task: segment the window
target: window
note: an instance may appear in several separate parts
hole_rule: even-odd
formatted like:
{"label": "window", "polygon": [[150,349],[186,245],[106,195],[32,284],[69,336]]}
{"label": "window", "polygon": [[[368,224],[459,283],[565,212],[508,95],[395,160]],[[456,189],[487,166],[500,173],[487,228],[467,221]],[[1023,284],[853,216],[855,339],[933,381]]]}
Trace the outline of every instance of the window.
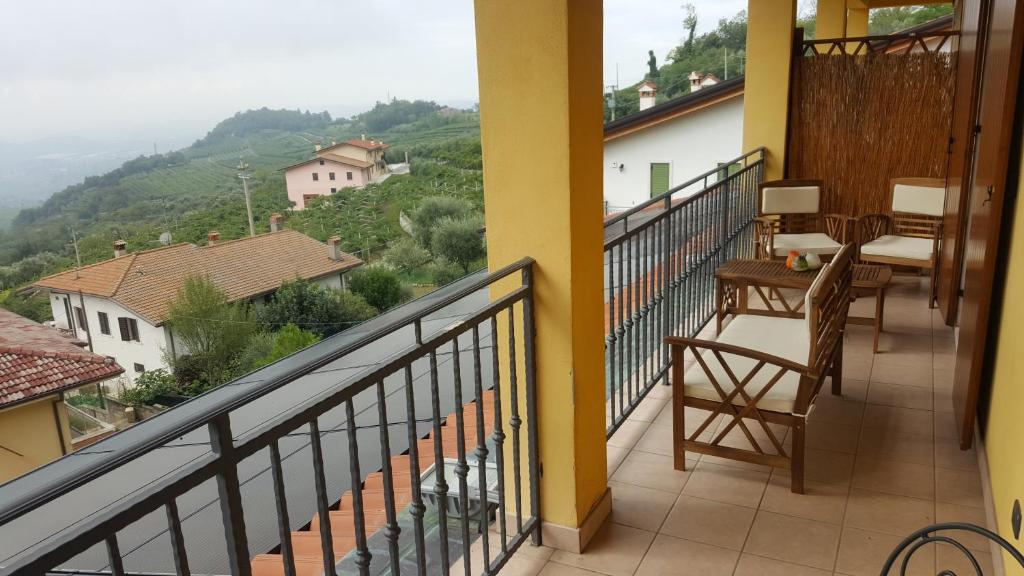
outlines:
{"label": "window", "polygon": [[336,175],[334,172],[330,172],[329,175],[329,180],[333,181],[336,180]]}
{"label": "window", "polygon": [[325,161],[322,159],[319,160],[319,165],[323,166],[324,164],[325,166]]}
{"label": "window", "polygon": [[332,187],[330,190],[331,194],[335,194],[337,190],[337,188],[336,187]]}
{"label": "window", "polygon": [[100,332],[105,335],[111,335],[109,321],[108,315],[104,312],[98,312],[98,316]]}
{"label": "window", "polygon": [[122,341],[134,341],[139,342],[140,340],[137,320],[133,318],[119,317],[118,322],[120,334]]}
{"label": "window", "polygon": [[658,196],[667,192],[670,184],[669,167],[669,163],[650,163],[650,194],[652,198]]}
{"label": "window", "polygon": [[134,363],[134,369],[135,373],[141,373],[145,372],[145,368],[143,364],[138,363]]}
{"label": "window", "polygon": [[319,180],[319,176],[317,172],[313,172],[315,173],[312,173],[312,179],[313,181],[317,181]]}
{"label": "window", "polygon": [[350,171],[346,173],[346,179],[351,181],[352,179],[353,181],[353,172]]}
{"label": "window", "polygon": [[85,314],[83,309],[79,307],[74,307],[75,320],[79,329],[86,331],[88,331],[87,323]]}

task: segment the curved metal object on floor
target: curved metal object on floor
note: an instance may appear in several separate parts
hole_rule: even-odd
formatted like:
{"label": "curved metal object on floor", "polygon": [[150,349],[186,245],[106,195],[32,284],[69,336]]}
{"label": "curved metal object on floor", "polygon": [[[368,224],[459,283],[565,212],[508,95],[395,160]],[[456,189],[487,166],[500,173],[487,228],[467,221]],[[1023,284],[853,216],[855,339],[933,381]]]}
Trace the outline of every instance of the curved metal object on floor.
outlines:
{"label": "curved metal object on floor", "polygon": [[[952,531],[956,530],[976,533],[996,543],[1024,568],[1024,555],[1005,539],[999,535],[985,528],[967,523],[952,522],[935,524],[918,530],[906,538],[892,551],[882,569],[881,576],[887,576],[899,557],[903,554],[899,574],[905,576],[911,559],[916,551],[929,544],[946,544],[955,548],[966,557],[973,567],[975,575],[982,576],[983,572],[973,552],[954,538],[937,534],[942,531]],[[945,569],[940,569],[937,576],[958,576],[953,570]]]}

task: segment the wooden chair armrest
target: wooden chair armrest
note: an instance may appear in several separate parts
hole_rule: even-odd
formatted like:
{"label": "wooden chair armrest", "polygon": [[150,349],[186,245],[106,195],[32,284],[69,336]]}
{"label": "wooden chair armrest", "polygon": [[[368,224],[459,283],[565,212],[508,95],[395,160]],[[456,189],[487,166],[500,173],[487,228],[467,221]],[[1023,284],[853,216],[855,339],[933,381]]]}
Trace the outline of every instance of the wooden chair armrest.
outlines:
{"label": "wooden chair armrest", "polygon": [[821,214],[821,219],[823,224],[825,233],[831,238],[837,242],[844,244],[849,241],[851,217],[843,214],[831,213]]}
{"label": "wooden chair armrest", "polygon": [[760,361],[804,375],[813,375],[811,368],[781,357],[754,350],[720,342],[695,338],[677,337],[668,337],[663,341],[671,347],[696,348],[711,350],[749,358],[755,360]]}
{"label": "wooden chair armrest", "polygon": [[855,242],[858,247],[879,237],[887,233],[891,229],[892,217],[886,214],[867,214],[856,218],[856,229]]}

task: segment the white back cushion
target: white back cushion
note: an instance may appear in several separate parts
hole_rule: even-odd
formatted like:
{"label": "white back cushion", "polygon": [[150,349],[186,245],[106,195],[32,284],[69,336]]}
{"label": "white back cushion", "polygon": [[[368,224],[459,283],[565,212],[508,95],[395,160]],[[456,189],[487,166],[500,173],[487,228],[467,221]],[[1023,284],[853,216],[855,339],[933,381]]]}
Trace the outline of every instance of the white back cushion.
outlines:
{"label": "white back cushion", "polygon": [[819,212],[820,192],[819,186],[794,186],[792,187],[765,187],[762,192],[762,214],[815,213]]}
{"label": "white back cushion", "polygon": [[945,188],[902,184],[895,184],[893,191],[893,197],[892,208],[894,212],[902,212],[920,214],[932,216],[943,216]]}
{"label": "white back cushion", "polygon": [[804,311],[805,315],[806,327],[810,340],[814,340],[816,335],[816,328],[812,323],[811,313],[812,303],[812,296],[819,286],[824,280],[825,274],[829,267],[830,263],[825,263],[820,270],[805,295]]}

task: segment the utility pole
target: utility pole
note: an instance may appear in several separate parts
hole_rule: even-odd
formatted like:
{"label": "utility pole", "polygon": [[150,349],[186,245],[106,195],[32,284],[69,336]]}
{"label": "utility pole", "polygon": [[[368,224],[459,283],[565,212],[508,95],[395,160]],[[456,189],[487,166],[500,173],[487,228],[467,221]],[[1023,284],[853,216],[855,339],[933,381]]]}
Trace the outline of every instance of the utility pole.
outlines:
{"label": "utility pole", "polygon": [[74,227],[72,227],[71,230],[73,238],[73,246],[75,251],[76,261],[75,278],[78,279],[79,277],[79,271],[82,265],[81,262],[76,232]]}
{"label": "utility pole", "polygon": [[240,162],[238,168],[239,171],[238,176],[242,181],[248,219],[249,228],[251,237],[255,237],[255,231],[252,207],[250,195],[247,182],[250,177],[248,173],[250,166],[240,158]]}
{"label": "utility pole", "polygon": [[725,47],[723,48],[724,52],[724,73],[725,77],[724,80],[728,80],[728,49],[729,48]]}

